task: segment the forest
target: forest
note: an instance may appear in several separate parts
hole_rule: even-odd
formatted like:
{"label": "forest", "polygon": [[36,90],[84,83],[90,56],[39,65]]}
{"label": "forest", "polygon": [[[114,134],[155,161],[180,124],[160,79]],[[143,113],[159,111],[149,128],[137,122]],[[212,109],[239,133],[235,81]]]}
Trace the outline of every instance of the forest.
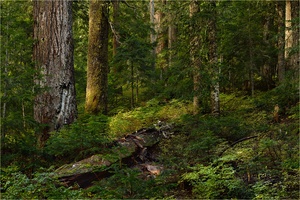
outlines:
{"label": "forest", "polygon": [[299,199],[300,194],[299,141],[299,61],[300,57],[299,30],[299,0],[276,1],[262,0],[243,1],[223,0],[78,0],[72,1],[10,0],[0,2],[1,50],[1,118],[1,158],[0,199]]}

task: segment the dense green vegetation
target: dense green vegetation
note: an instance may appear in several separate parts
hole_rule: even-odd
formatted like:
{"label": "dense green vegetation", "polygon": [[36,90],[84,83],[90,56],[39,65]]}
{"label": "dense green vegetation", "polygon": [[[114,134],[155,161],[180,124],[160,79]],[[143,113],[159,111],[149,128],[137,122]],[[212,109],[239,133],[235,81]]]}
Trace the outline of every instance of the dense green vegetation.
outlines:
{"label": "dense green vegetation", "polygon": [[[277,53],[281,50],[276,47],[278,38],[275,3],[262,1],[244,2],[219,2],[218,35],[219,52],[223,55],[219,80],[221,90],[220,101],[221,115],[211,115],[210,110],[209,88],[211,84],[208,61],[204,60],[201,110],[199,114],[193,114],[193,82],[189,56],[189,22],[188,3],[180,1],[165,5],[162,10],[172,13],[177,27],[177,40],[172,49],[165,49],[156,57],[150,53],[154,44],[148,43],[150,28],[147,1],[130,1],[120,4],[120,12],[117,17],[119,21],[115,28],[120,33],[120,45],[114,57],[111,44],[109,51],[110,70],[109,77],[109,115],[88,115],[84,113],[88,24],[88,3],[84,1],[73,2],[73,26],[75,46],[74,57],[77,96],[79,117],[76,122],[52,133],[44,148],[37,147],[37,132],[43,125],[35,123],[33,116],[34,97],[42,90],[34,85],[33,78],[39,74],[33,67],[32,58],[32,8],[31,1],[1,1],[1,182],[0,192],[3,199],[146,199],[150,198],[185,199],[299,199],[299,180],[300,176],[299,159],[299,85],[298,68],[287,71],[285,81],[279,82],[275,70],[271,67],[271,76],[264,76],[262,66],[275,66],[277,61]],[[92,187],[85,189],[79,188],[76,184],[70,187],[61,184],[54,174],[54,170],[64,164],[80,160],[95,154],[109,153],[109,145],[114,140],[144,127],[152,127],[159,120],[174,124],[174,134],[169,138],[163,140],[155,148],[156,162],[163,167],[162,173],[155,177],[145,177],[138,169],[117,163],[109,169],[113,176],[95,182]],[[253,96],[243,84],[249,77],[251,62],[254,67],[255,92]],[[203,37],[203,45],[198,55],[205,57],[208,44],[203,35],[207,34],[205,29],[197,30]],[[202,19],[209,18],[208,14],[209,6],[203,3],[198,17]],[[263,22],[267,17],[271,22],[268,31],[268,40],[263,40],[264,30]],[[134,70],[134,106],[131,102],[132,89],[130,70]],[[252,48],[254,59],[250,61],[249,52],[249,38],[254,41]],[[274,118],[274,105],[279,105],[279,121]],[[165,67],[170,54],[173,62]],[[299,46],[291,51],[297,55]],[[164,29],[169,25],[166,19]]]}

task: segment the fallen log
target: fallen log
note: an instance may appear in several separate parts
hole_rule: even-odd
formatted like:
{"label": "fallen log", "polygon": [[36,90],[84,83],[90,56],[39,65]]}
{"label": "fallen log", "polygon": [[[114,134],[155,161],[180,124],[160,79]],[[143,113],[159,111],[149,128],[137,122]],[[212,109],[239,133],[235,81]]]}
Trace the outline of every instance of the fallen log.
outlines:
{"label": "fallen log", "polygon": [[82,188],[86,188],[92,185],[92,181],[97,181],[112,175],[109,171],[110,167],[115,163],[123,163],[130,166],[131,165],[138,161],[142,162],[146,161],[147,149],[153,146],[159,142],[163,138],[169,137],[173,133],[171,132],[172,126],[167,124],[161,124],[155,128],[144,128],[117,140],[113,142],[113,145],[111,145],[111,153],[103,155],[101,154],[94,155],[90,157],[74,163],[64,165],[59,168],[55,171],[55,175],[64,185],[68,186],[72,186],[75,184]]}

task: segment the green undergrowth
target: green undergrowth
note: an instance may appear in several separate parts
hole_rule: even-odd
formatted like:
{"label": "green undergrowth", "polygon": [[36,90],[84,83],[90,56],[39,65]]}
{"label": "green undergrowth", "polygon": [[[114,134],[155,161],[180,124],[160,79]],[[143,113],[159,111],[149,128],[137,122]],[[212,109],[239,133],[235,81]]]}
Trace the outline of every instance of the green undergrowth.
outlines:
{"label": "green undergrowth", "polygon": [[[162,103],[155,99],[148,102],[143,106],[128,112],[121,112],[111,117],[103,116],[82,116],[73,124],[56,133],[52,134],[43,153],[48,156],[49,165],[58,167],[62,164],[71,163],[94,154],[108,153],[109,145],[113,140],[136,131],[144,127],[153,127],[158,120],[175,124],[175,134],[159,143],[155,148],[156,163],[163,167],[163,173],[156,177],[144,177],[140,170],[117,164],[111,168],[112,176],[94,183],[94,186],[86,190],[79,190],[58,186],[56,180],[45,183],[41,180],[46,174],[32,173],[30,178],[18,170],[2,169],[6,172],[1,181],[5,191],[6,198],[79,198],[102,199],[122,198],[133,199],[152,198],[241,199],[294,199],[299,197],[299,101],[292,93],[287,96],[288,100],[281,97],[282,91],[278,89],[263,93],[257,93],[255,97],[245,96],[237,93],[221,95],[221,116],[201,113],[197,115],[192,115],[192,102],[187,101],[173,100],[167,103]],[[280,108],[278,122],[273,119],[273,109],[277,103]],[[40,189],[40,184],[45,184],[45,189]],[[62,192],[62,196],[59,196],[58,192]],[[36,186],[32,183],[40,183]]]}
{"label": "green undergrowth", "polygon": [[114,116],[110,118],[109,127],[109,131],[112,136],[117,137],[123,136],[125,134],[131,133],[143,128],[151,127],[159,121],[171,122],[175,122],[180,120],[181,116],[185,114],[191,114],[192,110],[192,106],[191,102],[175,100],[170,101],[168,104],[162,103],[156,99],[151,99],[153,100],[148,101],[145,106],[137,108],[131,111],[127,112],[120,112]]}

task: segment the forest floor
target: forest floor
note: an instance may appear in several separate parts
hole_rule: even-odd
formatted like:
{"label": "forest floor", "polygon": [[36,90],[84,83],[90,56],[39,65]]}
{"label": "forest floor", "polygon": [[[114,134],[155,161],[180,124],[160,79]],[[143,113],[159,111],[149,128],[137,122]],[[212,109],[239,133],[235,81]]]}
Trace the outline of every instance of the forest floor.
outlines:
{"label": "forest floor", "polygon": [[[162,103],[154,98],[143,106],[127,112],[120,112],[112,117],[98,116],[83,116],[72,126],[52,135],[45,150],[53,167],[33,174],[31,178],[26,178],[21,174],[11,173],[6,169],[5,175],[1,180],[4,184],[4,197],[33,198],[32,189],[43,198],[60,198],[119,199],[123,198],[132,199],[168,198],[173,199],[258,199],[262,198],[297,199],[299,194],[299,99],[292,101],[286,98],[284,103],[280,95],[275,95],[271,93],[261,93],[254,98],[240,94],[221,94],[221,115],[217,116],[208,113],[192,114],[192,103],[187,101],[173,100],[167,103]],[[117,162],[104,168],[111,174],[105,178],[94,181],[90,187],[81,190],[76,183],[67,187],[57,187],[57,180],[45,183],[45,179],[53,176],[54,169],[68,163],[73,163],[97,154],[110,153],[108,144],[142,128],[155,128],[159,130],[159,121],[168,124],[172,124],[172,133],[150,148],[141,160],[140,154],[130,157],[132,165],[125,162]],[[274,107],[279,102],[278,118],[274,115]]]}

